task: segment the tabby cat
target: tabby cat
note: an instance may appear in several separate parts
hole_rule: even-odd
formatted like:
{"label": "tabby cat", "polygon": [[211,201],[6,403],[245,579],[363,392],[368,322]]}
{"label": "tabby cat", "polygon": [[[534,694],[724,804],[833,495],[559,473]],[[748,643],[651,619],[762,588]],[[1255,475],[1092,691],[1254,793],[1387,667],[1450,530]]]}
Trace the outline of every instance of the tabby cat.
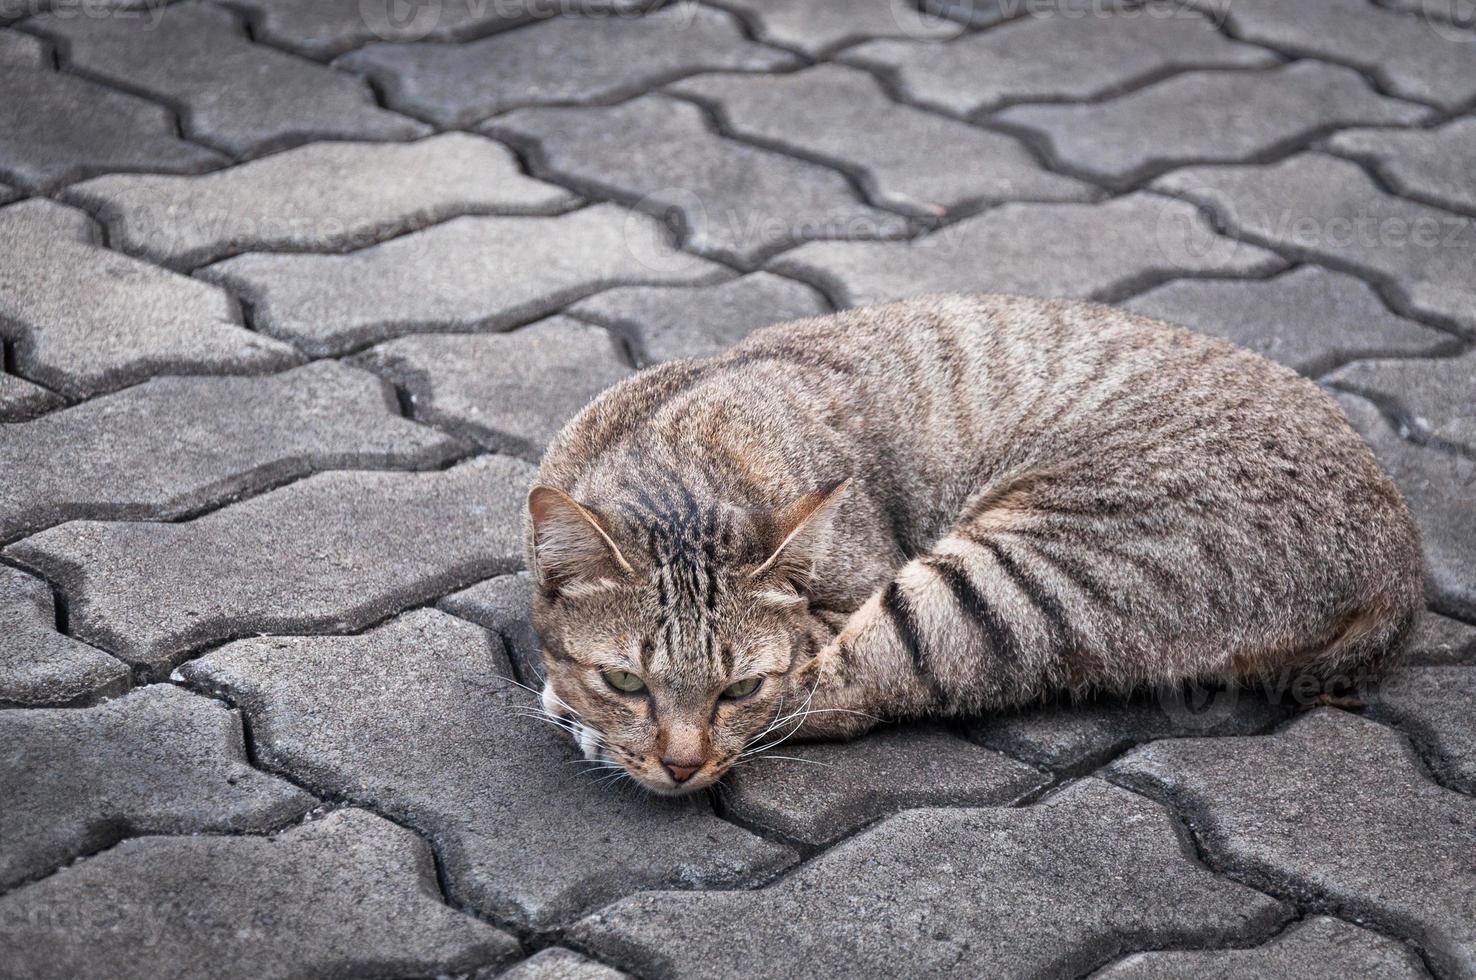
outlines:
{"label": "tabby cat", "polygon": [[1199,679],[1242,680],[1285,669],[1344,671],[1381,667],[1397,656],[1422,602],[1421,559],[1416,530],[1401,496],[1332,401],[1314,383],[1232,344],[1099,305],[998,296],[936,297],[771,326],[717,357],[660,364],[609,388],[552,441],[529,497],[528,560],[535,577],[534,622],[544,643],[544,707],[575,734],[586,756],[617,765],[654,792],[678,793],[709,785],[745,755],[785,737],[851,737],[882,719],[969,715],[1026,704],[1058,692],[1119,691]]}

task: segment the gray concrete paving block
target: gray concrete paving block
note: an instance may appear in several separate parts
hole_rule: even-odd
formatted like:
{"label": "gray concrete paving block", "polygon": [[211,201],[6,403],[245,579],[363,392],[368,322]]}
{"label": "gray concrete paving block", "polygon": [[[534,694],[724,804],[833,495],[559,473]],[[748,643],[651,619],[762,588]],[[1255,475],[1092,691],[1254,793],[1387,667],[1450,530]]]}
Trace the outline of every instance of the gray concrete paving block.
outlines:
{"label": "gray concrete paving block", "polygon": [[551,946],[504,972],[495,974],[488,970],[485,978],[479,975],[473,980],[490,980],[494,975],[505,980],[625,980],[627,975],[565,948]]}
{"label": "gray concrete paving block", "polygon": [[1075,774],[1096,767],[1133,745],[1166,737],[1244,735],[1262,731],[1288,715],[1291,709],[1277,706],[1265,691],[1228,688],[1167,692],[1159,696],[1144,695],[1131,699],[1106,698],[1044,706],[991,716],[969,723],[968,735],[984,745],[1039,766]]}
{"label": "gray concrete paving block", "polygon": [[[1047,776],[1039,770],[932,728],[889,728],[848,743],[799,744],[786,741],[739,764],[725,780],[725,788],[718,793],[726,811],[744,822],[813,846],[824,846],[868,823],[913,807],[1005,805],[1046,784]],[[763,742],[779,741],[788,731],[781,726]]]}
{"label": "gray concrete paving block", "polygon": [[1370,705],[1371,716],[1394,723],[1411,736],[1443,784],[1476,795],[1476,714],[1471,710],[1476,698],[1476,666],[1409,667],[1387,679]]}
{"label": "gray concrete paving block", "polygon": [[146,837],[127,841],[109,851],[0,898],[0,939],[7,951],[7,973],[42,980],[156,980],[160,977],[210,977],[225,980],[286,980],[306,975],[326,977],[385,977],[453,974],[515,958],[519,947],[513,937],[441,903],[430,849],[411,832],[365,811],[348,808],[271,836]]}
{"label": "gray concrete paving block", "polygon": [[99,246],[92,222],[82,212],[42,199],[31,199],[0,209],[0,254],[7,256],[0,298],[0,334],[12,342],[15,366],[26,375],[51,389],[79,398],[122,387],[160,373],[251,373],[286,368],[302,359],[290,346],[242,328],[236,303],[222,290]]}
{"label": "gray concrete paving block", "polygon": [[[809,976],[896,977],[901,957],[910,976],[949,976],[962,970],[976,976],[1075,975],[1142,945],[1243,942],[1265,934],[1287,915],[1280,903],[1213,873],[1187,857],[1169,812],[1145,799],[1091,778],[1072,786],[1038,805],[1017,809],[964,808],[910,810],[840,844],[768,888],[750,892],[644,893],[613,904],[570,927],[569,937],[613,964],[647,974],[767,977]],[[783,956],[755,952],[782,948]]]}
{"label": "gray concrete paving block", "polygon": [[1433,605],[1464,617],[1476,619],[1476,566],[1471,557],[1476,554],[1476,461],[1437,449],[1419,446],[1401,437],[1370,402],[1346,393],[1337,396],[1351,423],[1373,449],[1383,467],[1390,473],[1408,502],[1418,524],[1425,556],[1426,593]]}
{"label": "gray concrete paving block", "polygon": [[1332,917],[1316,916],[1296,925],[1260,947],[1242,949],[1143,952],[1128,957],[1092,975],[1092,980],[1177,980],[1191,976],[1201,980],[1247,980],[1297,977],[1301,980],[1346,980],[1351,977],[1379,977],[1394,980],[1418,980],[1429,976],[1417,954],[1397,941]]}
{"label": "gray concrete paving block", "polygon": [[1427,116],[1429,109],[1378,95],[1356,71],[1338,66],[1306,61],[1261,71],[1188,72],[1106,102],[1088,104],[1015,106],[996,115],[995,120],[1036,131],[1047,140],[1057,161],[1101,180],[1128,183],[1169,167],[1193,161],[1234,160],[1260,155],[1338,125],[1409,124]]}
{"label": "gray concrete paving block", "polygon": [[[512,108],[545,104],[603,103],[637,95],[671,79],[698,72],[724,70],[765,71],[794,66],[798,61],[791,55],[746,40],[731,14],[694,4],[678,4],[639,18],[557,18],[513,32],[453,46],[442,44],[375,44],[342,58],[337,64],[372,76],[383,88],[391,104],[444,126],[465,126]],[[577,60],[579,71],[569,71],[570,58]]]}
{"label": "gray concrete paving block", "polygon": [[129,835],[256,831],[280,825],[305,813],[316,801],[294,786],[254,769],[246,760],[240,716],[219,703],[169,685],[152,685],[96,707],[0,711],[0,791],[7,803],[0,813],[0,886],[10,886],[53,870],[76,857],[107,847]]}
{"label": "gray concrete paving block", "polygon": [[530,687],[540,688],[544,674],[539,637],[530,620],[533,585],[531,576],[525,571],[491,578],[445,598],[437,604],[440,609],[478,624],[498,634],[503,641],[518,677]]}
{"label": "gray concrete paving block", "polygon": [[204,176],[116,175],[99,178],[68,188],[67,199],[86,207],[108,227],[111,246],[160,263],[187,268],[246,251],[348,251],[464,214],[531,214],[556,212],[578,201],[571,192],[523,175],[512,152],[496,142],[467,133],[446,133],[411,143],[319,142]]}
{"label": "gray concrete paving block", "polygon": [[178,138],[172,114],[161,106],[79,77],[42,68],[0,64],[0,136],[0,172],[8,181],[38,193],[47,192],[69,182],[108,171],[196,172],[226,163],[225,156]]}
{"label": "gray concrete paving block", "polygon": [[75,521],[23,539],[4,553],[37,568],[60,585],[69,598],[71,631],[156,676],[166,672],[192,648],[246,634],[359,630],[394,613],[521,564],[523,507],[533,468],[506,456],[476,458],[447,470],[420,473],[340,472],[320,474],[187,522],[173,524]]}
{"label": "gray concrete paving block", "polygon": [[869,39],[892,37],[919,39],[944,39],[957,36],[963,29],[959,22],[915,8],[912,4],[878,0],[742,0],[718,0],[718,4],[739,14],[753,29],[759,40],[799,51],[811,57],[818,57],[841,46]]}
{"label": "gray concrete paving block", "polygon": [[[827,63],[797,73],[770,76],[706,75],[676,83],[667,90],[699,99],[717,108],[727,128],[741,136],[826,159],[855,172],[874,202],[928,216],[943,216],[960,205],[985,200],[1086,200],[1097,193],[1090,185],[1044,170],[1017,140],[898,103],[889,98],[877,78],[866,71]],[[874,139],[876,132],[887,132],[886,140]]]}
{"label": "gray concrete paving block", "polygon": [[72,519],[158,520],[170,518],[257,492],[293,478],[328,469],[426,468],[442,463],[464,448],[448,436],[402,418],[387,387],[370,374],[331,362],[320,362],[262,378],[161,378],[11,427],[0,445],[0,471],[8,475],[0,487],[0,541]]}
{"label": "gray concrete paving block", "polygon": [[1186,167],[1155,180],[1154,188],[1192,200],[1214,213],[1229,231],[1310,261],[1319,261],[1385,282],[1410,309],[1476,331],[1476,220],[1389,194],[1376,185],[1357,163],[1319,153],[1298,154],[1275,164]]}
{"label": "gray concrete paving block", "polygon": [[1476,389],[1476,352],[1461,356],[1429,359],[1367,360],[1345,366],[1325,379],[1330,385],[1357,393],[1376,402],[1395,415],[1403,428],[1420,441],[1438,443],[1476,458],[1476,400],[1471,396]]}
{"label": "gray concrete paving block", "polygon": [[248,715],[258,758],[319,791],[366,804],[429,835],[438,845],[451,897],[505,921],[542,929],[643,887],[734,888],[768,876],[794,859],[792,853],[715,817],[703,797],[662,799],[625,787],[599,787],[600,772],[582,773],[568,763],[579,754],[566,734],[529,716],[536,696],[505,679],[508,667],[496,638],[479,627],[436,611],[422,609],[356,637],[263,637],[234,643],[184,667],[186,678],[225,692]]}
{"label": "gray concrete paving block", "polygon": [[553,217],[463,217],[347,255],[297,255],[250,253],[207,267],[200,276],[242,293],[254,306],[258,328],[317,355],[340,354],[367,343],[409,333],[471,328],[500,329],[528,322],[565,304],[610,286],[645,283],[700,283],[724,276],[720,267],[675,249],[665,228],[650,217],[610,204],[598,204]]}
{"label": "gray concrete paving block", "polygon": [[1364,358],[1425,356],[1455,353],[1462,343],[1457,337],[1392,312],[1368,284],[1352,276],[1309,265],[1266,280],[1221,281],[1186,279],[1164,284],[1121,303],[1125,309],[1225,338],[1315,378],[1342,364]]}
{"label": "gray concrete paving block", "polygon": [[680,217],[683,243],[692,250],[730,263],[750,265],[775,252],[810,239],[892,239],[907,232],[904,218],[862,203],[842,175],[831,168],[720,136],[710,129],[703,110],[691,103],[654,93],[609,108],[554,108],[517,110],[491,122],[488,131],[537,146],[535,172],[625,200],[647,211]]}
{"label": "gray concrete paving block", "polygon": [[1418,624],[1410,643],[1409,662],[1421,666],[1443,666],[1459,664],[1476,665],[1476,626],[1427,610]]}
{"label": "gray concrete paving block", "polygon": [[51,68],[51,57],[46,45],[39,38],[14,30],[0,28],[0,69],[18,68],[39,69]]}
{"label": "gray concrete paving block", "polygon": [[612,335],[602,328],[559,315],[505,334],[452,335],[438,334],[403,338],[375,347],[363,355],[362,362],[408,390],[416,417],[450,430],[486,448],[537,459],[563,424],[606,388],[631,374]]}
{"label": "gray concrete paving block", "polygon": [[841,60],[891,73],[906,99],[961,116],[1020,101],[1061,101],[1100,97],[1177,69],[1256,67],[1277,63],[1277,56],[1262,48],[1229,40],[1207,19],[1181,10],[1173,17],[1149,17],[1142,14],[1023,16],[997,28],[942,44],[926,41],[877,40],[846,50]]}
{"label": "gray concrete paving block", "polygon": [[429,133],[429,126],[376,106],[371,89],[360,79],[250,41],[235,13],[205,4],[178,4],[151,21],[136,18],[78,17],[62,12],[43,15],[27,23],[66,46],[66,63],[97,79],[178,107],[184,135],[233,155],[254,155],[315,139],[409,139]]}
{"label": "gray concrete paving block", "polygon": [[1281,258],[1257,246],[1237,242],[1216,233],[1199,210],[1186,203],[1139,192],[1098,204],[1008,204],[944,227],[924,237],[906,243],[812,242],[783,254],[769,263],[774,270],[825,284],[839,300],[858,307],[932,292],[994,292],[1053,297],[1109,300],[1158,279],[1181,275],[1258,275],[1276,271],[1286,263]]}
{"label": "gray concrete paving block", "polygon": [[1221,0],[1190,0],[1190,4],[1221,18],[1237,37],[1298,56],[1319,58],[1351,65],[1368,72],[1393,94],[1451,108],[1476,96],[1476,32],[1443,26],[1439,31],[1430,22],[1359,0],[1305,0],[1291,5],[1272,0],[1237,0],[1229,5]]}
{"label": "gray concrete paving block", "polygon": [[1305,716],[1277,734],[1253,738],[1167,740],[1140,748],[1112,765],[1114,777],[1168,796],[1187,811],[1209,864],[1275,891],[1304,895],[1416,942],[1439,968],[1453,975],[1469,975],[1476,960],[1476,869],[1472,868],[1470,842],[1476,831],[1476,799],[1438,786],[1426,776],[1405,739],[1389,727],[1339,711],[1324,708]]}
{"label": "gray concrete paving block", "polygon": [[623,287],[596,294],[569,307],[569,312],[622,333],[627,339],[638,364],[647,365],[666,360],[714,355],[743,339],[749,332],[767,325],[829,313],[830,308],[823,296],[810,286],[765,272],[756,272],[720,284],[699,288],[665,287]]}
{"label": "gray concrete paving block", "polygon": [[1472,182],[1471,161],[1476,158],[1476,118],[1464,117],[1449,122],[1435,129],[1352,129],[1334,134],[1326,143],[1331,151],[1368,162],[1396,191],[1456,210],[1476,211],[1476,182]]}
{"label": "gray concrete paving block", "polygon": [[11,374],[0,373],[0,422],[12,422],[23,421],[60,406],[64,400],[54,392]]}
{"label": "gray concrete paving block", "polygon": [[315,0],[310,4],[294,0],[235,0],[231,5],[250,13],[256,38],[316,58],[326,58],[371,42],[452,41],[525,24],[553,12],[598,17],[638,11],[650,7],[650,0],[564,0],[555,6],[546,0],[443,0],[409,8],[397,6],[390,0]]}
{"label": "gray concrete paving block", "polygon": [[72,706],[122,694],[130,687],[131,673],[122,661],[58,632],[53,596],[47,583],[11,567],[0,566],[0,707]]}

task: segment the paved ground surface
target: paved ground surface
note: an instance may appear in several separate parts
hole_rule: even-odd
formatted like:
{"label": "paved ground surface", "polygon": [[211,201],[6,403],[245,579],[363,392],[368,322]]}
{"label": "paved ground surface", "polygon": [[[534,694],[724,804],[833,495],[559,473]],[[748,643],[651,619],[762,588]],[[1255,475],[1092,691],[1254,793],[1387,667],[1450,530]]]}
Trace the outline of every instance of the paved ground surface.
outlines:
{"label": "paved ground surface", "polygon": [[[550,0],[96,2],[0,0],[0,465],[0,974],[8,977],[665,976],[1476,977],[1476,159],[1476,10],[1443,0],[1200,0],[1171,6],[939,0],[940,16],[874,0],[710,0],[631,17],[632,0],[602,0],[573,17]],[[1402,485],[1426,537],[1430,610],[1406,674],[1344,685],[1055,706],[967,725],[889,730],[852,745],[807,746],[743,768],[713,797],[661,803],[578,774],[569,745],[524,716],[537,666],[518,541],[522,493],[543,444],[590,395],[643,364],[718,350],[760,324],[935,289],[1099,298],[1236,339],[1326,383]]]}

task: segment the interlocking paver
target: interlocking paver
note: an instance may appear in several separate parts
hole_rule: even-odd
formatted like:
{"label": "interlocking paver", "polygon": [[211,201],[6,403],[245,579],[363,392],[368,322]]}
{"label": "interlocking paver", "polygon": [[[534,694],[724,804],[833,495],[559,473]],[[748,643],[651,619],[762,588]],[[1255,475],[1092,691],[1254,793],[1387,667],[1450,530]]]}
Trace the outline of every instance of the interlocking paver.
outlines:
{"label": "interlocking paver", "polygon": [[1397,941],[1336,919],[1317,915],[1293,927],[1262,946],[1251,949],[1159,951],[1134,954],[1092,975],[1092,980],[1179,980],[1188,976],[1201,980],[1249,980],[1253,978],[1297,977],[1301,980],[1343,980],[1350,977],[1379,977],[1394,980],[1418,980],[1429,976],[1417,954]]}
{"label": "interlocking paver", "polygon": [[50,56],[45,45],[39,38],[14,30],[0,29],[0,69],[11,68],[27,68],[40,69],[50,67]]}
{"label": "interlocking paver", "polygon": [[358,0],[313,0],[312,4],[293,0],[236,0],[232,5],[250,12],[256,38],[322,59],[371,42],[449,41],[516,26],[551,13],[606,15],[650,7],[649,0],[570,0],[554,5],[542,0],[450,0],[402,8],[391,2],[362,2]]}
{"label": "interlocking paver", "polygon": [[521,109],[490,122],[488,131],[536,144],[540,170],[600,194],[635,201],[646,211],[675,212],[682,218],[684,243],[696,252],[739,264],[751,264],[774,252],[809,239],[853,239],[898,237],[907,230],[902,217],[861,203],[842,175],[830,168],[719,136],[710,129],[702,108],[687,102],[655,93],[608,108]]}
{"label": "interlocking paver", "polygon": [[181,4],[168,10],[153,26],[135,19],[42,15],[28,23],[65,43],[67,64],[102,81],[180,106],[182,127],[187,136],[235,155],[256,154],[312,139],[408,139],[430,132],[424,124],[377,107],[368,86],[360,79],[250,41],[236,16],[222,8],[200,4]]}
{"label": "interlocking paver", "polygon": [[54,408],[62,403],[62,399],[53,392],[13,375],[0,373],[0,422],[20,421]]}
{"label": "interlocking paver", "polygon": [[1112,766],[1116,777],[1159,790],[1189,809],[1202,848],[1211,864],[1277,891],[1305,894],[1416,941],[1435,963],[1456,976],[1470,974],[1476,952],[1476,872],[1470,860],[1470,842],[1476,832],[1476,799],[1437,786],[1424,774],[1405,739],[1386,726],[1342,712],[1322,708],[1274,735],[1233,739],[1188,739],[1156,742],[1138,749]]}
{"label": "interlocking paver", "polygon": [[1476,794],[1476,713],[1471,710],[1476,701],[1476,666],[1427,666],[1409,668],[1387,679],[1370,705],[1373,717],[1392,721],[1409,734],[1424,751],[1433,771],[1447,786]]}
{"label": "interlocking paver", "polygon": [[1314,377],[1359,358],[1452,354],[1461,343],[1450,335],[1391,312],[1369,285],[1355,277],[1309,265],[1269,279],[1240,281],[1179,280],[1159,286],[1122,303],[1127,310],[1188,326],[1197,331],[1223,337]]}
{"label": "interlocking paver", "polygon": [[367,977],[447,975],[515,957],[519,946],[509,935],[440,903],[431,850],[412,833],[365,811],[348,808],[271,836],[148,837],[126,841],[110,851],[0,898],[0,944],[7,950],[7,972],[40,980],[150,980],[162,977],[210,977],[225,980],[286,980],[300,976]]}
{"label": "interlocking paver", "polygon": [[892,72],[907,99],[961,115],[1022,101],[1059,101],[1098,97],[1179,69],[1255,67],[1277,63],[1277,56],[1265,49],[1226,39],[1207,18],[1182,14],[1168,18],[1110,14],[1102,16],[1025,16],[992,30],[946,42],[880,40],[846,50],[843,61]]}
{"label": "interlocking paver", "polygon": [[1476,618],[1476,565],[1471,560],[1476,551],[1476,462],[1441,450],[1419,446],[1401,437],[1369,401],[1347,394],[1337,396],[1355,429],[1367,440],[1384,468],[1390,473],[1407,500],[1419,526],[1425,558],[1426,593],[1436,605],[1469,618]]}
{"label": "interlocking paver", "polygon": [[373,348],[363,356],[363,362],[408,391],[416,417],[458,433],[484,447],[537,459],[562,425],[601,391],[632,373],[620,354],[614,338],[604,329],[560,315],[506,334],[462,335],[437,334],[399,339]]}
{"label": "interlocking paver", "polygon": [[1176,164],[1192,161],[1243,159],[1293,143],[1334,126],[1360,124],[1408,124],[1425,116],[1429,109],[1378,95],[1355,70],[1314,62],[1299,62],[1263,71],[1224,71],[1187,73],[1100,104],[1014,106],[993,117],[997,120],[1043,133],[1058,161],[1101,180],[1129,183]]}
{"label": "interlocking paver", "polygon": [[4,552],[46,573],[69,596],[71,631],[153,674],[164,672],[189,648],[249,633],[347,631],[361,628],[404,608],[518,565],[523,547],[519,524],[532,466],[507,457],[481,457],[444,471],[421,473],[343,472],[321,474],[181,524],[74,521],[24,539]]}
{"label": "interlocking paver", "polygon": [[1159,177],[1153,186],[1200,203],[1217,214],[1229,230],[1312,261],[1320,261],[1383,280],[1414,310],[1476,330],[1476,220],[1388,194],[1376,185],[1356,163],[1319,153],[1306,153],[1269,165],[1189,167]]}
{"label": "interlocking paver", "polygon": [[[495,974],[505,980],[625,980],[628,975],[561,947],[553,947],[545,949],[503,973]],[[493,980],[490,972],[485,978],[478,976],[473,980]]]}
{"label": "interlocking paver", "polygon": [[1326,143],[1332,151],[1369,162],[1394,190],[1457,210],[1476,211],[1476,183],[1473,179],[1472,160],[1476,158],[1476,118],[1463,117],[1434,129],[1355,129],[1334,134]]}
{"label": "interlocking paver", "polygon": [[0,446],[0,471],[8,475],[0,485],[0,541],[63,521],[82,518],[132,520],[170,518],[260,490],[318,470],[348,468],[429,467],[445,461],[460,449],[455,440],[398,416],[392,393],[373,375],[328,361],[263,378],[162,378],[9,428]]}
{"label": "interlocking paver", "polygon": [[445,598],[437,604],[440,609],[478,624],[498,634],[503,642],[517,676],[528,686],[539,687],[544,674],[539,636],[529,620],[534,586],[531,577],[526,571],[491,578]]}
{"label": "interlocking paver", "polygon": [[[912,807],[1005,805],[1044,785],[1048,778],[1039,770],[935,729],[895,727],[849,743],[799,744],[785,741],[772,751],[742,762],[728,777],[721,795],[726,811],[745,822],[810,845],[825,845],[872,821]],[[787,732],[782,726],[763,742],[777,741]]]}
{"label": "interlocking paver", "polygon": [[871,0],[858,3],[853,0],[718,0],[718,4],[739,13],[751,24],[759,40],[793,49],[815,57],[847,44],[863,40],[890,37],[922,39],[944,39],[957,36],[963,28],[958,22],[914,9],[910,4]]}
{"label": "interlocking paver", "polygon": [[1289,5],[1275,0],[1190,0],[1191,4],[1223,18],[1236,36],[1295,55],[1315,57],[1349,64],[1371,73],[1394,95],[1426,101],[1452,108],[1476,95],[1476,32],[1453,30],[1453,36],[1444,36],[1420,19],[1361,0],[1303,0]]}
{"label": "interlocking paver", "polygon": [[69,706],[122,694],[130,685],[130,670],[121,661],[59,632],[52,593],[47,584],[16,569],[0,566],[0,707],[21,706]]}
{"label": "interlocking paver", "polygon": [[723,269],[674,249],[665,230],[653,218],[610,204],[599,204],[554,217],[463,217],[347,255],[246,254],[208,267],[199,274],[228,286],[253,302],[258,329],[290,340],[313,355],[340,354],[364,344],[402,334],[453,328],[504,328],[528,321],[605,287],[636,283],[697,283],[723,276]]}
{"label": "interlocking paver", "polygon": [[1198,210],[1183,202],[1137,193],[1099,204],[1007,204],[906,243],[814,242],[795,249],[770,262],[773,269],[826,283],[833,295],[854,306],[934,292],[997,292],[1109,300],[1158,278],[1192,274],[1254,275],[1277,271],[1285,262],[1268,251],[1218,235]]}
{"label": "interlocking paver", "polygon": [[565,764],[578,754],[565,734],[526,716],[536,697],[504,679],[508,668],[495,637],[478,627],[436,611],[422,609],[357,637],[269,637],[235,643],[185,667],[188,679],[225,690],[248,716],[259,759],[321,791],[363,802],[430,835],[438,844],[451,897],[505,920],[542,929],[632,890],[656,887],[733,887],[778,870],[793,854],[714,817],[706,800],[691,797],[674,800],[602,790]]}
{"label": "interlocking paver", "polygon": [[176,134],[173,115],[163,107],[75,76],[43,68],[0,65],[0,172],[10,181],[35,192],[45,192],[66,183],[106,171],[196,172],[225,163],[225,158],[207,148],[182,141]]}
{"label": "interlocking paver", "polygon": [[223,290],[104,248],[96,243],[94,225],[84,213],[43,199],[31,199],[0,209],[0,252],[7,260],[0,268],[0,334],[12,341],[16,366],[29,377],[57,391],[80,397],[118,388],[162,372],[249,373],[288,367],[301,359],[289,346],[242,328],[236,304]]}
{"label": "interlocking paver", "polygon": [[[843,843],[768,888],[756,892],[646,893],[622,900],[575,924],[568,935],[616,965],[672,975],[895,977],[901,955],[911,976],[947,976],[962,971],[979,976],[1072,975],[1143,945],[1244,940],[1264,932],[1285,915],[1276,901],[1212,873],[1186,857],[1169,814],[1150,801],[1091,779],[1069,787],[1039,805],[1021,809],[927,809],[907,811]],[[757,949],[783,949],[784,955],[754,955]],[[743,944],[724,940],[744,935]]]}
{"label": "interlocking paver", "polygon": [[1427,610],[1421,619],[1410,642],[1409,662],[1416,665],[1439,666],[1459,664],[1476,665],[1476,626]]}
{"label": "interlocking paver", "polygon": [[111,246],[163,263],[187,268],[243,251],[335,251],[355,249],[463,214],[550,214],[577,201],[570,192],[523,175],[512,152],[491,140],[465,133],[446,133],[412,143],[317,143],[200,177],[140,175],[102,177],[68,188],[67,198],[86,207],[109,227]]}
{"label": "interlocking paver", "polygon": [[109,846],[122,837],[143,834],[219,832],[271,828],[303,814],[316,801],[294,786],[254,769],[246,760],[239,715],[217,702],[168,685],[150,685],[96,707],[0,711],[0,787],[7,805],[0,812],[0,886],[8,886],[50,871],[77,856]]}
{"label": "interlocking paver", "polygon": [[[382,86],[391,104],[446,126],[467,125],[508,109],[532,105],[606,102],[632,96],[677,77],[701,71],[728,70],[766,71],[796,64],[792,55],[746,41],[732,15],[700,5],[676,5],[639,18],[558,18],[512,32],[454,46],[439,44],[372,45],[341,59],[339,64],[370,75]],[[570,57],[576,59],[580,68],[570,71]]]}
{"label": "interlocking paver", "polygon": [[1327,378],[1328,383],[1357,393],[1384,406],[1399,418],[1404,428],[1420,440],[1440,443],[1476,457],[1476,354],[1468,353],[1458,357],[1427,359],[1362,361],[1345,366]]}
{"label": "interlocking paver", "polygon": [[[891,101],[873,74],[831,63],[791,74],[754,77],[729,74],[701,76],[671,85],[670,90],[717,105],[727,128],[739,135],[822,157],[860,173],[862,184],[874,201],[926,214],[941,215],[962,204],[982,200],[1086,200],[1096,193],[1088,185],[1044,170],[1019,143],[1009,137]],[[884,140],[874,138],[879,131],[888,134]]]}
{"label": "interlocking paver", "polygon": [[[1007,20],[1028,16],[1037,17],[1059,14],[1069,16],[1100,15],[1106,12],[1126,10],[1132,11],[1141,6],[1140,0],[921,0],[920,7],[926,11],[977,27],[989,27]],[[1166,12],[1174,8],[1160,8]]]}
{"label": "interlocking paver", "polygon": [[1190,809],[1209,863],[1271,888],[1310,894],[1356,917],[1379,924],[1413,940],[1450,974],[1469,975],[1476,946],[1476,872],[1470,861],[1470,841],[1476,829],[1476,800],[1437,786],[1421,770],[1404,738],[1385,726],[1338,711],[1319,710],[1274,735],[1229,739],[1179,739],[1148,744],[1113,765],[1117,778],[1158,789]]}
{"label": "interlocking paver", "polygon": [[705,288],[655,287],[625,287],[602,292],[568,307],[569,312],[624,334],[639,365],[679,358],[711,356],[739,341],[754,330],[770,324],[825,314],[831,310],[824,297],[808,285],[760,271]]}
{"label": "interlocking paver", "polygon": [[1130,699],[1103,699],[1043,706],[986,717],[968,725],[969,736],[991,748],[1047,769],[1080,772],[1092,769],[1133,745],[1166,737],[1243,735],[1261,731],[1287,716],[1289,709],[1279,707],[1264,691],[1206,688]]}

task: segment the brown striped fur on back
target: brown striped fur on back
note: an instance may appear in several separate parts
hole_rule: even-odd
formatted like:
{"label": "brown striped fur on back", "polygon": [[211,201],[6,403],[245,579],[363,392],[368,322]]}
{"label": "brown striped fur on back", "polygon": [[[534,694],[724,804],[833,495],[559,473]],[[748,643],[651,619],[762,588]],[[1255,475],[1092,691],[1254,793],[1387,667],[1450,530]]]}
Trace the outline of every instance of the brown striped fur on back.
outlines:
{"label": "brown striped fur on back", "polygon": [[[653,790],[679,791],[711,783],[745,751],[803,724],[805,735],[850,735],[881,718],[970,714],[1023,704],[1060,690],[1127,689],[1199,678],[1237,678],[1290,666],[1325,670],[1372,666],[1397,651],[1421,602],[1420,550],[1403,499],[1329,397],[1295,373],[1231,344],[1103,306],[999,296],[936,297],[768,327],[719,357],[655,366],[609,389],[564,428],[543,458],[529,526],[530,563],[540,583],[533,615],[545,645],[546,707],[576,724],[587,753],[618,763]],[[609,669],[637,675],[644,690],[622,693],[603,679]],[[763,678],[753,694],[730,700],[720,692],[747,677]],[[697,774],[681,784],[671,776],[696,764]]]}

